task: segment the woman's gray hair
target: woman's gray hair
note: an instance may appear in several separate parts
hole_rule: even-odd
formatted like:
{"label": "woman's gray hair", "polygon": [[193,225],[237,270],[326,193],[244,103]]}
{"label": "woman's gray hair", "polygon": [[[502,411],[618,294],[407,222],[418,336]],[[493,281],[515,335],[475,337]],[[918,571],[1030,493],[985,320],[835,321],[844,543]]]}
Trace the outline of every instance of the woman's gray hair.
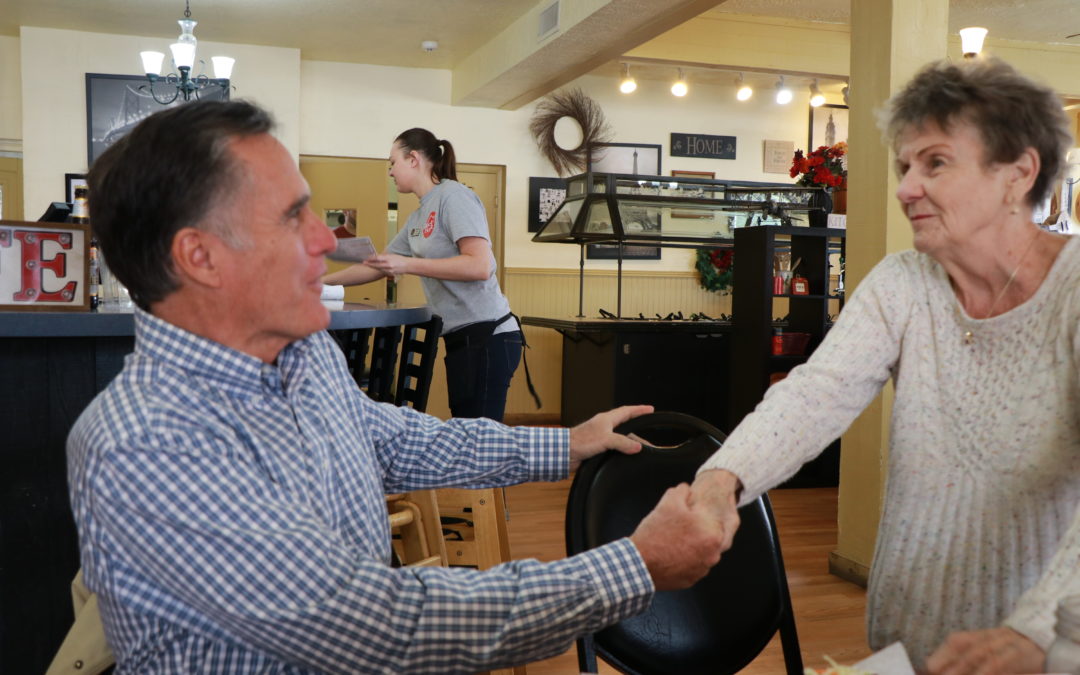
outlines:
{"label": "woman's gray hair", "polygon": [[1014,161],[1029,147],[1035,149],[1040,159],[1039,173],[1025,200],[1035,206],[1050,194],[1063,169],[1067,152],[1074,142],[1061,100],[1053,90],[1030,79],[1002,60],[992,57],[982,56],[962,62],[938,61],[923,67],[904,88],[889,99],[881,113],[879,125],[895,150],[904,131],[909,128],[921,129],[930,121],[947,133],[956,122],[969,123],[976,128],[985,146],[985,162],[990,163],[1006,163]]}

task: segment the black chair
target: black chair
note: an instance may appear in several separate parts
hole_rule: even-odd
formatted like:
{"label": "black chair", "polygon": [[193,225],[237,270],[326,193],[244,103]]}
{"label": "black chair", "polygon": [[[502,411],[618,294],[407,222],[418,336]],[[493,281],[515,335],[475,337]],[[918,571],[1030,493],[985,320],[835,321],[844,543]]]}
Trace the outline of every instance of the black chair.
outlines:
{"label": "black chair", "polygon": [[357,385],[362,389],[367,389],[367,377],[366,364],[372,328],[362,329],[344,329],[328,331],[338,344],[345,356],[349,371]]}
{"label": "black chair", "polygon": [[401,340],[402,330],[401,326],[376,327],[373,336],[371,350],[371,361],[368,373],[366,392],[371,399],[382,402],[392,402],[394,398],[393,391],[398,355],[398,346]]}
{"label": "black chair", "polygon": [[407,405],[421,412],[426,410],[434,366],[442,324],[441,316],[434,315],[426,322],[405,326],[401,347],[400,363],[398,369],[394,401],[397,406]]}
{"label": "black chair", "polygon": [[[763,496],[740,509],[741,524],[733,544],[707,576],[688,590],[657,593],[648,611],[578,641],[579,668],[584,672],[596,672],[596,655],[622,672],[643,675],[708,673],[712,675],[738,672],[756,658],[779,630],[788,675],[802,675],[803,667],[780,546],[767,496]],[[633,419],[619,428],[620,433],[635,433],[650,442],[678,446],[661,448],[647,445],[635,456],[610,451],[584,462],[577,472],[568,499],[566,522],[567,553],[572,555],[631,534],[641,520],[653,509],[665,490],[681,482],[692,482],[697,469],[722,443],[726,436],[709,424],[681,413],[657,413]]]}

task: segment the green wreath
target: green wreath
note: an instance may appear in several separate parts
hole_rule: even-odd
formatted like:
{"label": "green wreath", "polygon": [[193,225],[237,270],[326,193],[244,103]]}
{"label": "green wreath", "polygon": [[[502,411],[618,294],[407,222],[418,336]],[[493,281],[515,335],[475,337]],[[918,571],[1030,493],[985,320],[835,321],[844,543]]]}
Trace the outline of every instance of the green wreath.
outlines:
{"label": "green wreath", "polygon": [[698,248],[695,266],[699,274],[699,282],[702,288],[713,292],[730,293],[733,286],[733,248]]}

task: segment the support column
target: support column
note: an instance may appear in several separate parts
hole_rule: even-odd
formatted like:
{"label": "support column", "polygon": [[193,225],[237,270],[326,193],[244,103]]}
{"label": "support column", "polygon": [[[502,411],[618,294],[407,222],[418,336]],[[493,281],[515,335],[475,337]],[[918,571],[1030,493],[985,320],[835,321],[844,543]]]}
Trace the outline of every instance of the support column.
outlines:
{"label": "support column", "polygon": [[[912,247],[911,229],[894,196],[897,185],[890,148],[883,144],[876,123],[876,112],[890,95],[902,87],[924,64],[947,56],[948,0],[877,0],[870,2],[851,0],[851,77],[850,81],[848,231],[846,255],[846,279],[850,292],[886,254]],[[891,383],[843,435],[840,477],[837,550],[830,555],[830,571],[846,579],[865,584],[873,554],[885,482],[892,397]]]}

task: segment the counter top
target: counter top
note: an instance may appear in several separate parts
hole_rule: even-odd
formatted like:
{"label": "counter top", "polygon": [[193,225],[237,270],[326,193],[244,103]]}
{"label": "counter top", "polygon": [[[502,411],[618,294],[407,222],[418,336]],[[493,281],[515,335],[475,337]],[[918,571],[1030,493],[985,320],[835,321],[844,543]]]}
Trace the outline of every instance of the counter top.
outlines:
{"label": "counter top", "polygon": [[[90,312],[0,312],[0,337],[75,337],[130,336],[134,334],[134,321],[131,308]],[[432,313],[430,307],[423,305],[400,305],[391,307],[384,303],[355,303],[327,302],[327,306],[331,311],[330,330],[365,328],[419,323],[428,320]]]}
{"label": "counter top", "polygon": [[604,332],[654,332],[677,333],[723,333],[732,331],[731,321],[713,320],[661,320],[630,318],[615,319],[597,318],[579,318],[575,317],[557,318],[524,316],[521,324],[554,329],[560,331],[599,333]]}

